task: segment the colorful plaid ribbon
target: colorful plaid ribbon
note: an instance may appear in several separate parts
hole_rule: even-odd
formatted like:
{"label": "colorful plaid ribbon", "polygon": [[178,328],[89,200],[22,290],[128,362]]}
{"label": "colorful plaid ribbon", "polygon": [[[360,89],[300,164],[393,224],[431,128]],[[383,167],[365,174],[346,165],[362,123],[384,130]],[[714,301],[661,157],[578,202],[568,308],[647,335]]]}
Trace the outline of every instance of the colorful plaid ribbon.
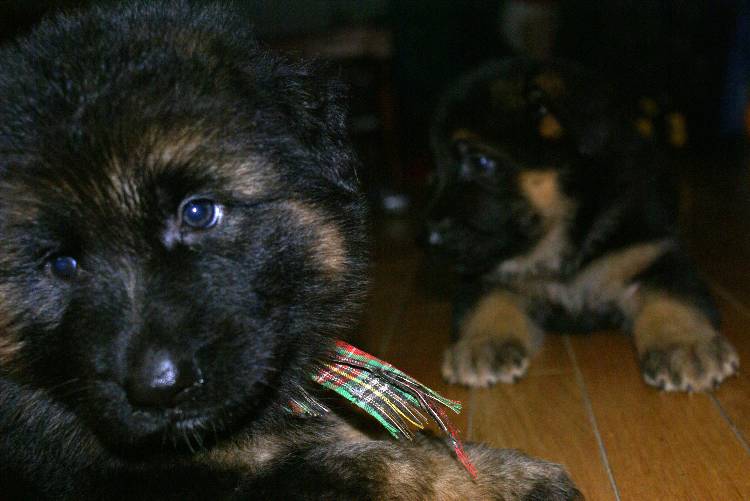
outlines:
{"label": "colorful plaid ribbon", "polygon": [[[444,406],[458,414],[462,408],[460,402],[447,399],[391,365],[340,340],[335,342],[335,349],[328,360],[319,361],[316,372],[311,374],[313,381],[339,394],[375,418],[397,439],[402,436],[410,440],[414,437],[410,426],[423,430],[428,421],[427,414],[450,439],[452,447],[458,459],[474,479],[477,475],[476,470],[465,453],[456,428],[449,422]],[[304,397],[289,403],[289,410],[299,414],[320,415],[328,410],[307,393]]]}

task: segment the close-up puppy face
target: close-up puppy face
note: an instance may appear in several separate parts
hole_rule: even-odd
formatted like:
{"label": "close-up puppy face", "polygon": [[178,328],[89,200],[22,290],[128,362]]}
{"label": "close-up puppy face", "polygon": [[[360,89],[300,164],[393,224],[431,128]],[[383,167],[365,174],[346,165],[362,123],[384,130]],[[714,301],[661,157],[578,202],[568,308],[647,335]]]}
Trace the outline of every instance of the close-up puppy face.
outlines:
{"label": "close-up puppy face", "polygon": [[558,118],[558,109],[565,107],[560,98],[563,88],[562,80],[555,74],[533,73],[526,62],[516,61],[503,69],[503,74],[481,86],[476,86],[449,105],[433,140],[437,156],[436,188],[428,216],[428,243],[435,254],[448,257],[459,272],[468,274],[481,273],[501,260],[528,251],[558,221],[566,216],[570,208],[565,192],[566,173],[580,161],[579,145],[570,137]]}
{"label": "close-up puppy face", "polygon": [[[17,67],[18,78],[0,83],[4,111],[0,133],[0,367],[17,380],[52,395],[81,418],[106,442],[118,451],[200,438],[204,432],[219,433],[237,420],[257,417],[278,400],[278,390],[301,376],[302,367],[325,347],[319,334],[340,329],[357,306],[362,287],[362,205],[356,190],[351,157],[343,146],[336,157],[323,156],[323,143],[342,140],[341,112],[327,98],[340,90],[326,88],[307,68],[257,56],[239,40],[233,45],[184,32],[186,42],[165,40],[134,25],[125,30],[144,46],[106,35],[108,22],[130,23],[130,19],[107,19],[84,26],[48,26],[41,31],[60,32],[61,47],[38,47],[34,37],[1,57],[3,65]],[[87,40],[70,41],[65,32],[90,33],[96,47],[86,48]],[[226,22],[217,10],[216,25]]]}

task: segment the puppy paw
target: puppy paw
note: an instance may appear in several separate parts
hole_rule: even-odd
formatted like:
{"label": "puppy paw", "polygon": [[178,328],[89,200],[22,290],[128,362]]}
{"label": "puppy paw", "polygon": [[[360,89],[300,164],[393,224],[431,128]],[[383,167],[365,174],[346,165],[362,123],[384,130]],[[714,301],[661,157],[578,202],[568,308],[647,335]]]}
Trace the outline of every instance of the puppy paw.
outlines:
{"label": "puppy paw", "polygon": [[641,366],[644,379],[648,384],[667,391],[704,391],[716,388],[723,380],[737,372],[739,365],[739,358],[733,347],[723,336],[716,334],[713,338],[685,343],[672,344],[663,348],[653,348],[645,351],[641,357]]}
{"label": "puppy paw", "polygon": [[564,472],[556,477],[539,481],[528,491],[520,498],[524,501],[545,501],[549,500],[556,501],[583,501],[584,497],[580,491],[576,488],[570,478]]}
{"label": "puppy paw", "polygon": [[528,352],[521,342],[515,339],[484,338],[480,340],[474,339],[463,339],[459,341],[445,352],[442,367],[442,375],[447,382],[472,387],[487,387],[498,382],[513,383],[526,374],[529,364]]}
{"label": "puppy paw", "polygon": [[562,501],[583,500],[584,498],[563,467],[557,464],[528,456],[515,450],[503,449],[489,449],[483,446],[472,444],[474,447],[470,454],[479,468],[479,475],[475,484],[479,489],[476,499],[515,499],[529,501],[538,501],[547,500]]}

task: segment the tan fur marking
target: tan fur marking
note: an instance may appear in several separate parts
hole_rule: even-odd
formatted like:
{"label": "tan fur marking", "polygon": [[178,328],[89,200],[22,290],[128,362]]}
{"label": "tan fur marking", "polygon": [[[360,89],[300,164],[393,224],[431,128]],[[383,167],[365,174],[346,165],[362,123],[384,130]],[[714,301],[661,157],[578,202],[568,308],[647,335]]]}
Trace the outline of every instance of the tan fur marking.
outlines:
{"label": "tan fur marking", "polygon": [[239,164],[227,165],[226,167],[218,166],[223,170],[233,173],[229,182],[231,187],[238,193],[245,197],[252,198],[261,197],[272,190],[275,184],[275,179],[271,169],[267,166],[265,161],[258,158],[251,158]]}
{"label": "tan fur marking", "polygon": [[518,179],[520,189],[534,209],[542,218],[544,235],[528,253],[504,261],[498,265],[495,273],[506,279],[513,277],[515,279],[558,272],[570,246],[567,230],[567,221],[573,215],[575,208],[574,202],[564,195],[559,188],[558,174],[555,170],[528,170],[521,173]]}
{"label": "tan fur marking", "polygon": [[685,146],[688,140],[688,131],[686,117],[682,114],[677,112],[673,112],[666,115],[666,121],[668,125],[668,133],[669,143],[674,147],[680,148]]}
{"label": "tan fur marking", "polygon": [[147,160],[149,165],[168,165],[187,161],[192,157],[201,146],[205,145],[209,138],[196,135],[192,132],[183,132],[185,133],[170,134],[163,136],[156,135],[154,139],[149,142],[149,155]]}
{"label": "tan fur marking", "polygon": [[633,338],[640,357],[644,380],[649,384],[668,391],[704,391],[713,389],[722,381],[737,372],[739,365],[739,357],[730,342],[716,331],[702,312],[693,306],[679,299],[657,291],[646,291],[641,294],[641,307],[633,321]]}
{"label": "tan fur marking", "polygon": [[461,335],[465,338],[471,338],[472,342],[480,343],[490,338],[505,337],[512,337],[522,342],[527,348],[531,347],[533,327],[517,297],[509,293],[498,291],[489,294],[482,298],[474,309],[466,316],[461,326]]}
{"label": "tan fur marking", "polygon": [[543,278],[539,280],[521,279],[512,283],[524,295],[543,298],[561,306],[570,313],[579,313],[587,309],[596,309],[605,305],[618,305],[627,315],[632,316],[638,306],[638,283],[633,283],[632,279],[644,270],[669,249],[671,243],[668,239],[631,246],[625,249],[610,253],[590,263],[567,282],[551,281]]}
{"label": "tan fur marking", "polygon": [[691,344],[695,342],[712,338],[716,333],[711,325],[704,315],[691,306],[666,294],[652,293],[646,293],[642,300],[643,306],[635,318],[633,328],[636,347],[641,353],[648,349],[658,348],[663,349],[675,344],[684,343]]}
{"label": "tan fur marking", "polygon": [[563,221],[551,227],[529,253],[506,260],[500,263],[494,272],[504,280],[516,281],[537,276],[553,275],[559,272],[566,255],[570,246],[567,230]]}
{"label": "tan fur marking", "polygon": [[254,471],[260,469],[266,464],[276,459],[289,446],[280,437],[273,435],[263,435],[241,440],[237,440],[225,445],[211,449],[202,454],[199,458],[202,462],[219,465],[226,468]]}
{"label": "tan fur marking", "polygon": [[441,371],[444,378],[450,382],[458,383],[473,387],[483,387],[499,382],[511,383],[523,376],[528,368],[529,354],[539,346],[542,336],[541,332],[527,315],[522,304],[517,296],[503,291],[494,291],[482,298],[474,308],[462,321],[459,340],[445,353]]}
{"label": "tan fur marking", "polygon": [[238,194],[250,198],[262,196],[270,191],[274,184],[273,169],[269,168],[266,161],[253,155],[236,158],[231,155],[217,155],[211,152],[211,146],[215,133],[209,132],[198,134],[194,127],[166,131],[154,129],[146,131],[132,148],[134,158],[126,161],[115,156],[109,158],[109,187],[96,195],[110,203],[115,200],[127,210],[140,210],[140,170],[145,169],[156,173],[172,169],[178,169],[190,162],[201,166],[200,168],[227,179],[227,185]]}
{"label": "tan fur marking", "polygon": [[583,307],[593,308],[603,303],[612,302],[617,304],[627,313],[632,312],[636,298],[635,294],[639,285],[632,283],[633,278],[645,270],[668,250],[672,244],[668,239],[631,246],[622,250],[610,253],[594,261],[585,268],[576,276],[571,285],[572,293],[579,297]]}
{"label": "tan fur marking", "polygon": [[[4,310],[0,309],[0,370],[12,365],[17,354],[23,348],[23,343],[17,339],[13,331],[12,323],[11,319],[13,315],[6,309]],[[8,308],[9,302],[8,297],[9,295],[6,287],[0,286],[0,308]]]}
{"label": "tan fur marking", "polygon": [[473,131],[463,128],[461,128],[454,131],[451,135],[451,141],[463,141],[476,142],[481,141],[481,137]]}
{"label": "tan fur marking", "polygon": [[[23,347],[23,343],[14,339],[10,334],[0,333],[0,369],[6,368],[12,364],[16,355],[21,349]],[[2,329],[1,325],[0,329]]]}
{"label": "tan fur marking", "polygon": [[522,172],[519,176],[518,181],[522,191],[532,205],[539,213],[545,221],[558,220],[566,216],[570,206],[570,202],[561,192],[558,179],[558,171],[551,170],[529,170]]}
{"label": "tan fur marking", "polygon": [[298,201],[288,201],[287,205],[300,225],[313,234],[313,245],[315,249],[315,254],[324,271],[334,276],[338,275],[346,269],[347,262],[343,236],[334,224],[326,220],[324,215],[313,207]]}
{"label": "tan fur marking", "polygon": [[547,114],[539,121],[538,130],[540,136],[546,139],[553,140],[559,139],[563,136],[564,130],[555,115]]}
{"label": "tan fur marking", "polygon": [[558,98],[564,94],[565,90],[565,84],[560,75],[553,71],[548,70],[543,72],[534,78],[533,83],[538,87],[546,94],[550,97],[554,98]]}
{"label": "tan fur marking", "polygon": [[645,118],[639,118],[633,123],[639,135],[644,138],[649,139],[653,138],[655,132],[654,129],[654,125],[651,119]]}

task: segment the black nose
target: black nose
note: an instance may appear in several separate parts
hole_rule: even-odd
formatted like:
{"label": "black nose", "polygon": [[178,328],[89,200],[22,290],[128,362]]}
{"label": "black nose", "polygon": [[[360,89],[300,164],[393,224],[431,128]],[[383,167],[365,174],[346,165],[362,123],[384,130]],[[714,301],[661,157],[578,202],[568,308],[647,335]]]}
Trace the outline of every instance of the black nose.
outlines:
{"label": "black nose", "polygon": [[135,366],[126,388],[129,400],[134,406],[167,408],[174,405],[178,395],[194,385],[203,383],[199,369],[191,358],[180,358],[170,351],[163,350],[148,350]]}
{"label": "black nose", "polygon": [[420,240],[423,246],[428,249],[439,249],[445,244],[445,234],[447,227],[447,223],[444,221],[437,222],[433,221],[428,221],[420,235]]}

